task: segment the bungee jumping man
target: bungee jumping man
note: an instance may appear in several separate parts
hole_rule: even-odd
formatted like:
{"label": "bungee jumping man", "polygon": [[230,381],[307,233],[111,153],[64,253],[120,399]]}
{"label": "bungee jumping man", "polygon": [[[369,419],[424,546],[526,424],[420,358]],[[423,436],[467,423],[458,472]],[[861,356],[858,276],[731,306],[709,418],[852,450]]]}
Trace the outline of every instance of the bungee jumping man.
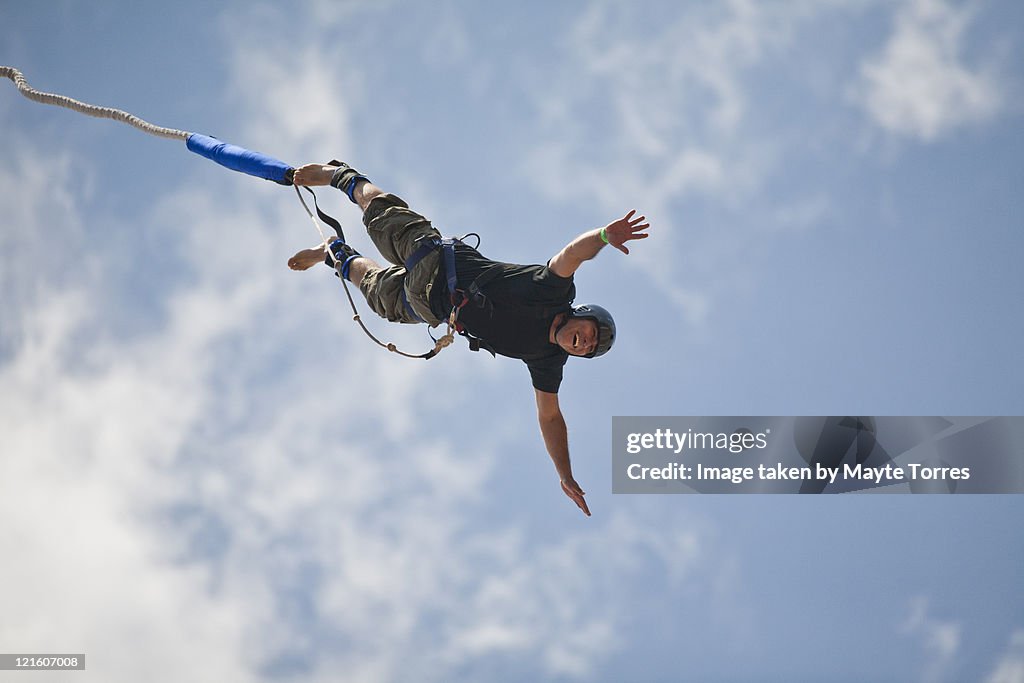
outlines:
{"label": "bungee jumping man", "polygon": [[522,360],[529,369],[535,393],[538,418],[544,444],[558,474],[562,490],[588,517],[590,513],[582,489],[572,474],[566,425],[557,396],[568,356],[592,358],[608,353],[614,342],[617,328],[609,311],[598,305],[572,305],[575,297],[574,273],[583,263],[595,257],[608,244],[628,255],[627,241],[648,238],[646,218],[633,211],[599,229],[581,233],[543,265],[517,265],[490,260],[460,239],[444,239],[427,218],[410,209],[404,200],[373,185],[368,178],[343,162],[308,164],[295,169],[291,179],[295,186],[333,186],[346,194],[362,211],[364,224],[375,247],[391,265],[384,267],[359,253],[340,237],[297,253],[287,261],[290,268],[300,272],[324,262],[341,277],[357,286],[374,312],[391,322],[425,323],[432,327],[446,322],[469,340],[471,349]]}
{"label": "bungee jumping man", "polygon": [[317,223],[323,242],[318,246],[297,252],[288,262],[292,270],[306,270],[323,260],[343,281],[356,284],[375,313],[391,322],[426,323],[432,328],[447,320],[448,331],[429,353],[414,357],[378,340],[355,318],[375,342],[406,357],[429,359],[451,342],[456,331],[469,339],[470,348],[525,361],[532,378],[542,438],[559,476],[562,490],[589,517],[585,494],[572,475],[566,426],[557,397],[568,356],[592,358],[605,354],[614,344],[616,329],[611,315],[599,305],[573,305],[575,294],[573,276],[582,263],[595,257],[608,244],[628,255],[627,241],[648,238],[646,218],[633,211],[603,227],[580,234],[543,265],[517,265],[489,260],[461,239],[443,238],[427,219],[409,208],[402,199],[373,185],[367,177],[342,162],[294,167],[278,159],[198,133],[157,126],[123,110],[91,104],[31,87],[18,68],[0,65],[0,77],[10,79],[21,94],[33,101],[70,109],[89,116],[116,120],[158,137],[184,141],[188,150],[232,170],[294,188],[312,219],[299,188],[330,185],[344,192],[361,210],[370,239],[391,266],[382,267],[347,244],[340,224],[316,208],[321,218],[335,229],[338,239],[330,240]]}
{"label": "bungee jumping man", "polygon": [[[188,150],[229,169],[285,185],[293,185],[306,211],[312,217],[298,188],[320,185],[336,186],[360,209],[371,240],[391,266],[383,267],[346,244],[340,223],[317,209],[317,213],[338,232],[338,239],[330,240],[319,226],[323,243],[299,252],[287,262],[293,270],[306,270],[323,260],[344,280],[356,286],[376,313],[394,323],[424,323],[433,328],[446,321],[449,332],[435,343],[434,351],[417,356],[399,351],[390,343],[386,348],[410,357],[429,358],[452,341],[455,331],[468,338],[471,349],[521,359],[527,366],[537,397],[537,412],[546,449],[556,468],[563,492],[589,516],[584,491],[572,476],[567,433],[557,397],[567,356],[591,358],[606,354],[615,340],[615,323],[606,309],[592,304],[572,306],[576,291],[571,277],[583,263],[595,257],[607,244],[628,255],[627,241],[647,239],[648,220],[632,211],[600,228],[584,232],[551,258],[546,265],[519,265],[490,260],[460,239],[443,239],[428,220],[408,207],[407,203],[374,185],[367,177],[342,162],[294,167],[278,159],[202,134],[154,125],[124,111],[34,89],[18,69],[0,66],[0,78],[9,79],[27,98],[94,117],[119,121],[151,135],[184,141]],[[363,327],[378,344],[385,345]]]}

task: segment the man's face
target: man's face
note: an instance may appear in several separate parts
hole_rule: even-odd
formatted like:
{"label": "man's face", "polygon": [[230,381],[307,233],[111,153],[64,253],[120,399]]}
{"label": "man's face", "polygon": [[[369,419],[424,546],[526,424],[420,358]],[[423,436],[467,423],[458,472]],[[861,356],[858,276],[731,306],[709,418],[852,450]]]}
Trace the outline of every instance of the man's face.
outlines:
{"label": "man's face", "polygon": [[590,319],[571,318],[556,334],[556,342],[564,350],[571,355],[580,356],[587,356],[595,350],[598,340],[598,328],[596,322]]}

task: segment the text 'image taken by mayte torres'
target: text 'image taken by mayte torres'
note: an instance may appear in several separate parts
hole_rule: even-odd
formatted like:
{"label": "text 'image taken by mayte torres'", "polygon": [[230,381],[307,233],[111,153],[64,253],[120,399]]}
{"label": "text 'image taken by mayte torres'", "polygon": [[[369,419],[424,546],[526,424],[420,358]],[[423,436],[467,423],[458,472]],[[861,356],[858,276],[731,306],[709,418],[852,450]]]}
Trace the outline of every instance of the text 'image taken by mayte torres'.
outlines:
{"label": "text 'image taken by mayte torres'", "polygon": [[1021,478],[1016,458],[1004,447],[1020,429],[1019,421],[1006,418],[796,417],[629,417],[613,418],[613,491],[619,493],[978,493],[1010,492],[1019,490]]}

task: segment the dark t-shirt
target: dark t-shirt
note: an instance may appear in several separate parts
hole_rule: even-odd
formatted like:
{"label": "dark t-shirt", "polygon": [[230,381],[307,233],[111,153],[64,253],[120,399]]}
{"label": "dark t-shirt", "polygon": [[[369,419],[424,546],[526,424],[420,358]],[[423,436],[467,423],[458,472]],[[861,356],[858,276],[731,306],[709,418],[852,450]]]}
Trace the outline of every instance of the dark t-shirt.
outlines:
{"label": "dark t-shirt", "polygon": [[[488,305],[482,308],[471,302],[462,308],[459,319],[469,334],[481,340],[481,347],[500,355],[523,360],[528,366],[535,389],[557,394],[568,354],[558,346],[549,342],[550,326],[559,313],[570,311],[575,292],[574,279],[558,276],[545,265],[517,265],[492,261],[467,245],[456,245],[456,267],[458,287],[465,290],[479,275],[492,266],[500,265],[502,273],[483,287]],[[434,285],[431,305],[438,318],[445,319],[451,308],[443,271]]]}

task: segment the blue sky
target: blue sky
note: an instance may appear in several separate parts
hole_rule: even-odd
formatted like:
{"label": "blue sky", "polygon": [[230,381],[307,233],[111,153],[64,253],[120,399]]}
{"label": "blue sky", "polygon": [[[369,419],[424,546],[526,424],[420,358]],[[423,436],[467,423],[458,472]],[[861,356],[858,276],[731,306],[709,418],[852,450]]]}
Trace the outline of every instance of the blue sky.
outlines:
{"label": "blue sky", "polygon": [[[577,234],[637,208],[651,218],[652,236],[626,256],[608,250],[578,273],[579,300],[606,304],[620,324],[615,352],[597,362],[570,362],[561,394],[576,473],[595,515],[587,520],[564,498],[541,442],[526,368],[455,347],[425,365],[381,352],[362,337],[330,272],[292,273],[284,262],[318,238],[290,190],[219,169],[170,141],[26,100],[7,82],[0,97],[0,466],[2,651],[88,653],[86,680],[375,681],[1024,681],[1021,497],[611,496],[611,415],[991,415],[1024,413],[1022,321],[1022,5],[1004,0],[838,0],[710,3],[346,3],[171,5],[0,2],[0,63],[17,67],[39,89],[126,109],[156,124],[214,135],[295,163],[343,158],[429,216],[445,234],[482,233],[484,254],[511,262],[543,262]],[[431,346],[424,330],[369,321],[379,333],[415,350]],[[365,251],[356,210],[336,195],[320,194]]]}

